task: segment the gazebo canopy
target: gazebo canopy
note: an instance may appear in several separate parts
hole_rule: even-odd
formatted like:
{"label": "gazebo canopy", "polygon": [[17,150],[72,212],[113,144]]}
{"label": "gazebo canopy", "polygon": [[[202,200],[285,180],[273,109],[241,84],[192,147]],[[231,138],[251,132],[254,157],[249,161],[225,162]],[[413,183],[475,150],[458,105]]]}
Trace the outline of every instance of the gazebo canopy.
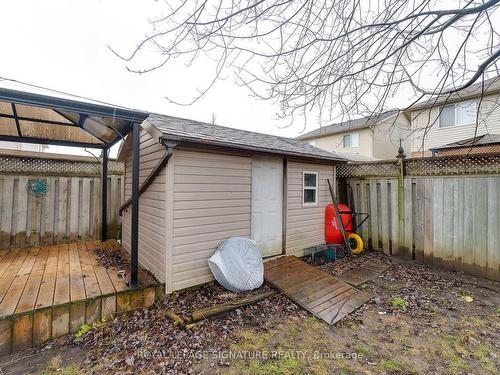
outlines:
{"label": "gazebo canopy", "polygon": [[131,128],[131,124],[135,122],[141,123],[148,115],[147,113],[116,106],[108,105],[103,103],[53,91],[30,87],[30,91],[25,91],[0,87],[0,140],[7,141],[95,148],[108,148],[128,134]]}

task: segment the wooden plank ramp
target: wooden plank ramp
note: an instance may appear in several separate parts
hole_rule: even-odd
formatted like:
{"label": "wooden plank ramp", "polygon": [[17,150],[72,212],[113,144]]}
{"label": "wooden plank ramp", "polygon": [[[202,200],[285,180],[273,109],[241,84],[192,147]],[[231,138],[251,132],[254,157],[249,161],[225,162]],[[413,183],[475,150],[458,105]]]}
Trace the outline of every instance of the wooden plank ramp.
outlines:
{"label": "wooden plank ramp", "polygon": [[363,305],[373,297],[370,293],[363,292],[319,269],[293,256],[285,256],[264,263],[264,277],[267,282],[284,293],[297,304],[304,308],[318,318],[329,324],[334,324]]}

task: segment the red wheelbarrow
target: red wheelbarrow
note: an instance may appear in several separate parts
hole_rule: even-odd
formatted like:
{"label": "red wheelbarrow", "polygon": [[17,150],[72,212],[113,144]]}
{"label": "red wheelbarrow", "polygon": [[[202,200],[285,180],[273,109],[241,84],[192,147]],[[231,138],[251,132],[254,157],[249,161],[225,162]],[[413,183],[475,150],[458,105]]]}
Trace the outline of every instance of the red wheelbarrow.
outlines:
{"label": "red wheelbarrow", "polygon": [[328,205],[325,210],[325,241],[327,245],[338,245],[343,247],[346,253],[358,254],[362,252],[364,247],[362,239],[356,232],[369,217],[369,213],[353,212],[346,204],[339,204],[337,200],[332,186],[329,179],[327,179],[333,203]]}

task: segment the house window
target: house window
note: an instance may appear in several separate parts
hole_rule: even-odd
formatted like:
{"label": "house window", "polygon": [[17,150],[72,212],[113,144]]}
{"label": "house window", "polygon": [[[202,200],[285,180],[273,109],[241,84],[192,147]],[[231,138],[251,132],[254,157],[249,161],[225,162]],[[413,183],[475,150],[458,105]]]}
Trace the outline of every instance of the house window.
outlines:
{"label": "house window", "polygon": [[477,103],[476,99],[471,101],[466,101],[454,104],[443,106],[440,113],[439,118],[439,124],[440,128],[444,128],[449,127],[474,124],[476,122],[477,110]]}
{"label": "house window", "polygon": [[348,134],[344,135],[343,140],[343,146],[344,148],[357,147],[359,146],[359,133],[350,133],[352,134]]}
{"label": "house window", "polygon": [[303,171],[303,206],[316,206],[318,202],[318,172],[313,172]]}

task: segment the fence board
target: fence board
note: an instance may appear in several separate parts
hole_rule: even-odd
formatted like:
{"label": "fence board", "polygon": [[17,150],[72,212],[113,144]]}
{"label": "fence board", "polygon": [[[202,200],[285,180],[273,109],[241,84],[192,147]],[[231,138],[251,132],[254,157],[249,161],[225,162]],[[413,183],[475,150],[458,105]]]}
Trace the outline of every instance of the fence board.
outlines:
{"label": "fence board", "polygon": [[473,180],[469,179],[465,179],[464,194],[465,199],[464,202],[464,241],[463,266],[463,270],[469,273],[473,273],[474,269],[473,264],[473,259],[475,243],[475,225],[474,221],[475,201],[475,192]]}
{"label": "fence board", "polygon": [[[368,207],[368,197],[366,192],[367,188],[366,184],[364,180],[360,180],[362,181],[359,181],[359,188],[360,196],[359,200],[360,202],[361,212],[369,213]],[[365,238],[364,245],[365,249],[368,249],[368,241],[370,234],[371,218],[369,218],[365,223],[365,225],[363,225],[361,233],[362,233],[363,238]]]}
{"label": "fence board", "polygon": [[370,218],[371,244],[372,248],[378,250],[379,248],[379,236],[378,223],[379,219],[378,206],[377,181],[378,180],[371,180],[369,187],[369,200],[368,204],[370,208]]}
{"label": "fence board", "polygon": [[443,261],[444,235],[443,231],[444,229],[443,223],[444,223],[443,215],[444,207],[444,195],[443,197],[444,189],[444,182],[442,179],[433,180],[433,249],[433,263],[438,266],[441,266]]}
{"label": "fence board", "polygon": [[453,253],[454,222],[455,209],[454,194],[453,196],[454,183],[453,179],[444,179],[443,184],[443,230],[441,244],[443,264],[449,268],[455,268]]}
{"label": "fence board", "polygon": [[54,229],[55,221],[55,179],[51,178],[51,179],[47,181],[48,189],[46,194],[46,198],[42,202],[44,203],[44,207],[43,228],[42,241],[44,245],[49,245],[53,243],[54,237],[55,227]]}
{"label": "fence board", "polygon": [[[474,213],[475,233],[474,260],[474,274],[482,276],[486,276],[487,264],[487,230],[488,208],[487,184],[485,178],[477,178],[475,186],[475,209]],[[498,230],[497,226],[496,230]]]}
{"label": "fence board", "polygon": [[90,208],[92,203],[91,199],[90,188],[90,178],[83,178],[82,186],[81,201],[82,201],[81,208],[81,238],[89,238],[90,228]]}
{"label": "fence board", "polygon": [[488,228],[495,228],[497,229],[488,231],[487,258],[487,271],[486,278],[495,279],[500,272],[500,253],[499,249],[500,239],[500,220],[500,179],[490,177],[488,180]]}
{"label": "fence board", "polygon": [[397,198],[398,190],[398,183],[396,179],[392,179],[390,183],[390,190],[389,197],[390,201],[389,206],[390,210],[391,230],[391,254],[395,255],[399,254],[399,249],[400,245],[399,240],[399,230],[398,207],[398,196]]}
{"label": "fence board", "polygon": [[414,259],[421,261],[423,261],[424,245],[424,224],[425,190],[425,181],[421,179],[415,179],[415,185],[413,191],[412,203],[413,211],[413,230],[412,237],[413,235],[414,253]]}
{"label": "fence board", "polygon": [[413,242],[412,219],[412,208],[413,193],[412,184],[412,179],[405,179],[403,184],[404,188],[404,207],[403,211],[404,225],[404,241],[401,247],[400,255],[412,258],[413,248]]}
{"label": "fence board", "polygon": [[389,244],[390,234],[389,204],[388,193],[388,179],[380,180],[380,196],[379,200],[380,204],[380,223],[381,233],[380,233],[382,244],[382,249],[385,254],[390,254]]}
{"label": "fence board", "polygon": [[69,220],[70,224],[69,238],[72,242],[77,239],[79,231],[79,213],[80,205],[79,207],[80,198],[79,200],[80,190],[80,178],[70,178],[70,192],[69,194],[70,198],[69,203],[70,201],[70,213]]}
{"label": "fence board", "polygon": [[455,207],[455,211],[453,223],[453,230],[454,234],[453,239],[453,254],[454,268],[458,270],[462,270],[463,266],[462,266],[464,247],[464,181],[461,179],[454,179],[453,194],[453,199]]}
{"label": "fence board", "polygon": [[1,214],[2,218],[1,225],[1,230],[0,243],[2,248],[7,248],[11,246],[13,209],[14,180],[14,176],[4,176],[3,180],[3,184],[1,204]]}

